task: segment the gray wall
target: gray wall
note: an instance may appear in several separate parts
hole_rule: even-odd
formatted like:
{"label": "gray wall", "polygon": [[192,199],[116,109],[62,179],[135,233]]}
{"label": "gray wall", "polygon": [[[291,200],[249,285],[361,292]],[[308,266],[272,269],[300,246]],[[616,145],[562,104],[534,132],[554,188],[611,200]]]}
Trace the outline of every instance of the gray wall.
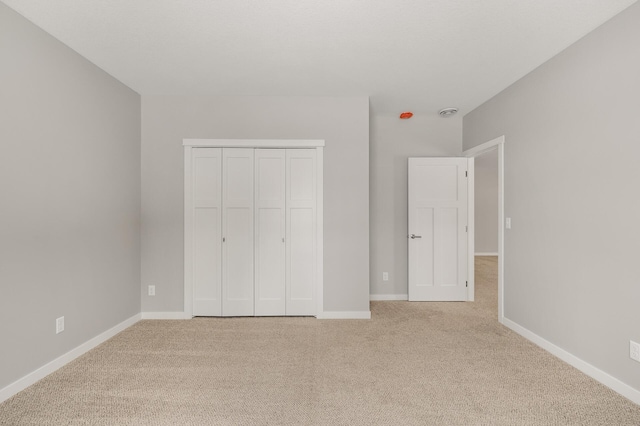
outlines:
{"label": "gray wall", "polygon": [[[407,217],[407,162],[409,157],[433,156],[433,157],[460,156],[462,149],[462,118],[458,117],[442,118],[436,115],[428,116],[418,114],[408,120],[401,120],[396,116],[373,116],[371,126],[371,228],[371,286],[370,291],[372,295],[407,295],[408,288]],[[389,281],[382,281],[382,272],[389,272]]]}
{"label": "gray wall", "polygon": [[[0,350],[0,389],[108,329],[140,312],[140,215],[140,97],[108,75],[0,3],[0,142],[3,150],[0,156]],[[65,316],[66,331],[55,335],[55,318]]]}
{"label": "gray wall", "polygon": [[[367,97],[341,98],[307,97],[236,97],[142,96],[142,214],[143,218],[142,247],[142,311],[149,312],[183,311],[183,180],[183,138],[296,139],[324,139],[326,143],[324,154],[324,297],[325,311],[369,311],[369,106]],[[146,296],[147,285],[156,285],[156,296]]]}
{"label": "gray wall", "polygon": [[498,251],[498,151],[496,149],[475,158],[475,235],[475,253],[484,254],[496,254]]}
{"label": "gray wall", "polygon": [[638,162],[640,155],[640,4],[635,4],[465,117],[464,122],[464,145],[466,149],[505,134],[505,215],[512,218],[512,228],[505,233],[505,316],[515,322],[640,391],[640,364],[629,359],[629,339],[640,342],[640,277],[638,270],[640,231],[640,208]]}

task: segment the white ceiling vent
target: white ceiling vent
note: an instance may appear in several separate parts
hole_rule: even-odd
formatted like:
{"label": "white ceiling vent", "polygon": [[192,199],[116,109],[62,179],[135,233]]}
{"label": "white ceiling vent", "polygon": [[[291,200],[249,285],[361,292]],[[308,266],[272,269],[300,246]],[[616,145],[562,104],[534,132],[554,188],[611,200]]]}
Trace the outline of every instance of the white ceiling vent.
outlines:
{"label": "white ceiling vent", "polygon": [[439,111],[439,115],[442,117],[449,117],[456,114],[458,111],[458,109],[456,108],[444,108]]}

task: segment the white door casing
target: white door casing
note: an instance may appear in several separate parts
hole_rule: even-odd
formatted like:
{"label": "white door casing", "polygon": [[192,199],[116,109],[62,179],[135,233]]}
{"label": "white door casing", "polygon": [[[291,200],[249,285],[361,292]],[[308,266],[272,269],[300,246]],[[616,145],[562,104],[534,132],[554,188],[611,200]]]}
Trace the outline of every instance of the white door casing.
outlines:
{"label": "white door casing", "polygon": [[409,158],[408,171],[408,232],[409,274],[408,296],[410,301],[467,301],[468,239],[468,158]]}

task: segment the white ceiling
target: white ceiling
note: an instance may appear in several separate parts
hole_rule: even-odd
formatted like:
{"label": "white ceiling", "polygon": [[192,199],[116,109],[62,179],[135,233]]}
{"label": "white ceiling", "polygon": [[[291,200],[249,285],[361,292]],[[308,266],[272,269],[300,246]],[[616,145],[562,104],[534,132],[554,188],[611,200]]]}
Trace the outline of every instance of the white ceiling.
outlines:
{"label": "white ceiling", "polygon": [[182,94],[288,96],[334,96],[369,95],[374,114],[397,114],[408,109],[418,114],[436,114],[440,108],[454,106],[466,114],[637,0],[216,0],[1,0],[6,4],[142,95],[155,94]]}

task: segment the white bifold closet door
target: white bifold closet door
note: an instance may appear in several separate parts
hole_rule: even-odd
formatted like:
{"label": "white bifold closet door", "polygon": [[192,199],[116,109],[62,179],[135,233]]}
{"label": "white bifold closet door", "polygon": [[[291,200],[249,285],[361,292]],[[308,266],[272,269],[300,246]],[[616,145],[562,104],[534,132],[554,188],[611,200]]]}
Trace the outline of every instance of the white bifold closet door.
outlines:
{"label": "white bifold closet door", "polygon": [[316,274],[316,151],[308,149],[257,149],[256,154],[256,176],[255,227],[256,231],[255,248],[255,316],[286,315],[313,315],[317,312],[315,308]]}
{"label": "white bifold closet door", "polygon": [[193,314],[200,316],[222,316],[222,275],[221,271],[222,257],[222,190],[222,148],[200,148],[193,150],[193,173],[191,177],[193,193]]}
{"label": "white bifold closet door", "polygon": [[316,151],[309,149],[286,149],[286,219],[287,233],[286,256],[286,315],[316,315],[315,295],[316,289],[317,264],[315,260],[317,255],[316,232],[317,185],[316,178]]}
{"label": "white bifold closet door", "polygon": [[285,197],[285,169],[286,153],[284,149],[256,149],[255,154],[255,295],[255,316],[286,315],[285,260],[286,230],[285,225],[286,217],[285,210],[286,206]]}
{"label": "white bifold closet door", "polygon": [[317,177],[316,149],[199,148],[193,150],[193,173],[192,177],[193,207],[193,316],[259,316],[316,315],[317,239]]}
{"label": "white bifold closet door", "polygon": [[222,226],[223,241],[222,246],[222,316],[254,316],[254,156],[254,149],[248,148],[223,148],[223,180],[222,193],[223,197]]}

